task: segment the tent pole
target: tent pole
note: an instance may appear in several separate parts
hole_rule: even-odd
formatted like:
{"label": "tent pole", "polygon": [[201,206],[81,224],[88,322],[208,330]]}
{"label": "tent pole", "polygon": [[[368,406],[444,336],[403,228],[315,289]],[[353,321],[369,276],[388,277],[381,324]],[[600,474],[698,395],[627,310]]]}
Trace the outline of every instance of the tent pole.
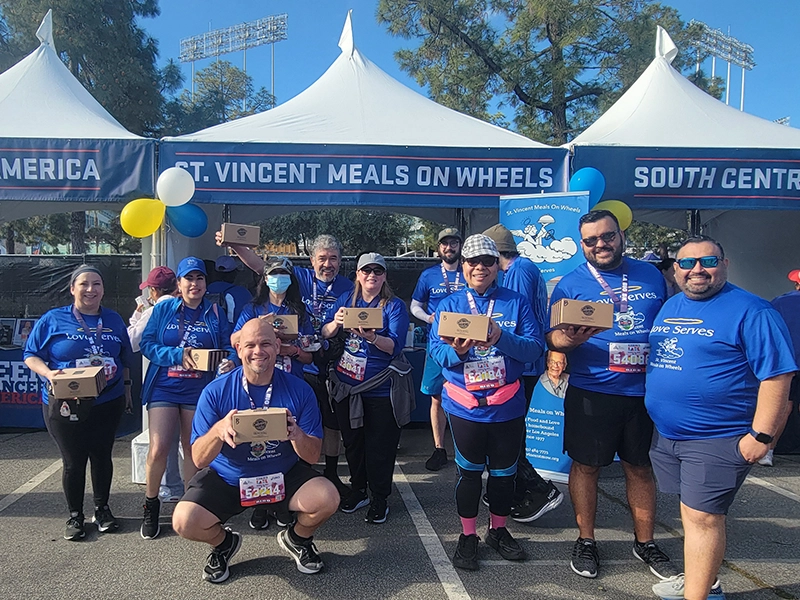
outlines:
{"label": "tent pole", "polygon": [[700,210],[694,209],[689,211],[689,222],[690,230],[689,232],[690,236],[695,236],[700,235],[701,231],[701,227]]}
{"label": "tent pole", "polygon": [[455,226],[460,230],[462,234],[465,238],[471,233],[466,229],[468,229],[468,225],[464,209],[462,208],[455,208]]}

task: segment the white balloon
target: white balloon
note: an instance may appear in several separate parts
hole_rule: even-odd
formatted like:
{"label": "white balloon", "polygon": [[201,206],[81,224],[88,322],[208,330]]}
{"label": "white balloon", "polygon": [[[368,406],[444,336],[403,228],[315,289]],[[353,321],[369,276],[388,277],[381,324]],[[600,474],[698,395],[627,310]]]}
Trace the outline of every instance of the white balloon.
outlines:
{"label": "white balloon", "polygon": [[167,206],[180,206],[190,201],[195,191],[195,186],[194,179],[188,171],[179,167],[171,167],[162,172],[157,179],[156,188],[158,199]]}

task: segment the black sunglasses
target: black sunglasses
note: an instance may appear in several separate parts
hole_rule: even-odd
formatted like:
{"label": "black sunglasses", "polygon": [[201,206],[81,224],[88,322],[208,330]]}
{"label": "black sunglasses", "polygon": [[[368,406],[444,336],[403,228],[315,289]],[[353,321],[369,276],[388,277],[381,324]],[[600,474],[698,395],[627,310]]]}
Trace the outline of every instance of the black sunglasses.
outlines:
{"label": "black sunglasses", "polygon": [[493,256],[486,255],[472,258],[468,258],[464,260],[472,267],[475,267],[481,264],[485,267],[490,267],[494,266],[497,262],[497,258]]}
{"label": "black sunglasses", "polygon": [[380,276],[385,274],[386,270],[380,266],[374,267],[366,266],[360,269],[365,275],[375,274],[376,276]]}
{"label": "black sunglasses", "polygon": [[598,241],[598,240],[602,240],[604,243],[609,244],[615,240],[618,234],[618,231],[613,231],[604,233],[598,236],[593,236],[586,238],[582,239],[583,244],[589,247],[595,247]]}
{"label": "black sunglasses", "polygon": [[691,257],[682,258],[675,261],[682,270],[692,270],[698,261],[703,268],[716,268],[718,265],[721,258],[716,256],[707,256],[699,258]]}

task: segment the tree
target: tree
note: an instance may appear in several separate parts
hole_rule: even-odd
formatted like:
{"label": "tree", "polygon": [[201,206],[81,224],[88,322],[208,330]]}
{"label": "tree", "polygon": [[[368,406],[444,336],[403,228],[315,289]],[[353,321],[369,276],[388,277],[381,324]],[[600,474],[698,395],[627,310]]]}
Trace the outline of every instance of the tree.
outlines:
{"label": "tree", "polygon": [[[7,247],[9,243],[9,231],[13,231],[14,241],[34,246],[46,246],[53,248],[70,242],[71,213],[60,213],[43,216],[37,216],[10,222],[6,229]],[[46,252],[48,248],[42,248],[42,252]],[[12,248],[9,252],[13,252]]]}
{"label": "tree", "polygon": [[686,230],[676,229],[634,220],[625,233],[627,250],[635,257],[640,258],[649,252],[655,252],[662,244],[670,251],[675,251],[687,236]]}
{"label": "tree", "polygon": [[427,88],[431,98],[445,105],[480,118],[503,124],[504,116],[492,108],[506,109],[520,133],[549,144],[563,144],[589,124],[629,86],[651,61],[656,24],[664,26],[683,50],[673,65],[680,70],[695,59],[696,51],[692,41],[697,32],[683,23],[675,9],[647,0],[380,0],[376,18],[395,35],[419,41],[418,48],[398,51],[396,57],[401,67]]}
{"label": "tree", "polygon": [[86,234],[88,239],[95,244],[95,253],[98,253],[100,244],[107,244],[112,247],[114,253],[120,253],[133,254],[141,252],[141,240],[131,237],[125,233],[120,224],[119,216],[117,216],[110,222],[108,227],[93,227],[89,228]]}

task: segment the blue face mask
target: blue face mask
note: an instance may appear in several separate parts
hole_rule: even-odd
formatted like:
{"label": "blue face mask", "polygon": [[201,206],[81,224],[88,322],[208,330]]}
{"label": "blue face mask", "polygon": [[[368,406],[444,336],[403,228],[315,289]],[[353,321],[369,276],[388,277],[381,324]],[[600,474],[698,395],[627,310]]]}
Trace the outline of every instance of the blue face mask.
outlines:
{"label": "blue face mask", "polygon": [[279,274],[275,275],[267,275],[266,281],[269,288],[276,294],[281,294],[285,292],[291,284],[291,276],[287,274]]}

